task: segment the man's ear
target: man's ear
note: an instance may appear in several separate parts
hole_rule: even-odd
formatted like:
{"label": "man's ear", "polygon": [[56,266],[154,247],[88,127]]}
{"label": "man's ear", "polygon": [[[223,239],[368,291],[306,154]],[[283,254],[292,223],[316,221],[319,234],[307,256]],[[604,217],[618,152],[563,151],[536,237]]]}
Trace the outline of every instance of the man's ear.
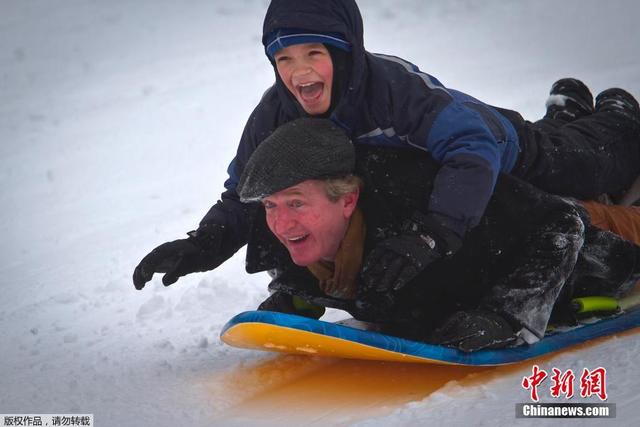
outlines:
{"label": "man's ear", "polygon": [[345,218],[349,219],[353,213],[357,205],[359,197],[359,189],[357,189],[352,192],[345,194],[342,198],[343,207],[343,211]]}

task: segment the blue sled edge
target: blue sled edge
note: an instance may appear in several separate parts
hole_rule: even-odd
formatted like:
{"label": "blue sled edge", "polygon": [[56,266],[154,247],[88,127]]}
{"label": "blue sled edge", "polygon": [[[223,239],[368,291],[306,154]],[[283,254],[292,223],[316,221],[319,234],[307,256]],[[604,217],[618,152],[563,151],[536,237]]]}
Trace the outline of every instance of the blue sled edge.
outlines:
{"label": "blue sled edge", "polygon": [[547,354],[600,337],[610,335],[640,326],[640,308],[636,308],[612,318],[607,318],[566,331],[548,335],[542,340],[534,344],[494,350],[482,350],[470,353],[466,353],[456,349],[395,337],[371,331],[362,330],[347,326],[288,314],[264,311],[249,311],[238,314],[228,321],[221,331],[221,337],[229,328],[242,323],[265,323],[314,333],[351,341],[386,350],[447,363],[474,366],[488,366],[515,363]]}

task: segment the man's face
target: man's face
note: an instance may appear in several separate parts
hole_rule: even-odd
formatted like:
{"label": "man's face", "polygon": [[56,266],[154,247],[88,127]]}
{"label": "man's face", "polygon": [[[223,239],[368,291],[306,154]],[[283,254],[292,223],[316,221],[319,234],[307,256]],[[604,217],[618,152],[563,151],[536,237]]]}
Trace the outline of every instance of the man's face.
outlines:
{"label": "man's face", "polygon": [[275,53],[274,57],[278,73],[287,88],[294,96],[308,114],[317,115],[327,112],[331,103],[331,95],[333,80],[333,64],[328,50],[322,43],[304,43],[286,47]]}
{"label": "man's face", "polygon": [[328,199],[325,191],[324,182],[316,180],[308,180],[278,192],[263,199],[268,227],[280,241],[287,248],[294,263],[300,266],[307,266],[321,260],[333,260],[348,228],[349,220],[355,208],[359,194],[355,192],[342,196],[338,201],[333,202]]}

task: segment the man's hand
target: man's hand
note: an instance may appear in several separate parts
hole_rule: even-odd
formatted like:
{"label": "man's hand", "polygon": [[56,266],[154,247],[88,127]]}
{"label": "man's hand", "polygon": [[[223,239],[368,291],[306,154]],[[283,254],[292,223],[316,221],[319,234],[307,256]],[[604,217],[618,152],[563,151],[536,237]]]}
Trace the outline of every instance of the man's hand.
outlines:
{"label": "man's hand", "polygon": [[224,227],[218,226],[210,226],[208,227],[201,227],[198,231],[189,233],[191,237],[165,243],[157,247],[144,257],[134,271],[133,276],[133,282],[136,289],[141,290],[152,278],[154,273],[165,273],[162,279],[163,285],[168,286],[174,283],[181,277],[190,273],[212,270],[222,263],[226,259],[219,255]]}
{"label": "man's hand", "polygon": [[428,235],[422,234],[408,233],[386,239],[376,246],[367,257],[363,265],[362,276],[363,282],[358,292],[356,306],[377,321],[389,320],[395,317],[398,295],[397,291],[401,289],[434,261],[441,258],[441,254],[435,249],[435,241]]}
{"label": "man's hand", "polygon": [[414,278],[430,264],[442,256],[435,248],[435,242],[431,236],[424,234],[403,234],[383,241],[371,252],[364,263],[362,275],[367,289],[380,293],[399,290]]}

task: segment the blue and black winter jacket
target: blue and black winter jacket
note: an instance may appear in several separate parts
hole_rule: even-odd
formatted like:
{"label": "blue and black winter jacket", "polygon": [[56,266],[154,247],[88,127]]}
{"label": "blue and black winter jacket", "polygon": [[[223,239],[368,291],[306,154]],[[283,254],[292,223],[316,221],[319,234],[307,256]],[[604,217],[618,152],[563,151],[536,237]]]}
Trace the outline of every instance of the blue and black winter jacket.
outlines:
{"label": "blue and black winter jacket", "polygon": [[[421,71],[414,65],[398,57],[367,52],[363,44],[363,22],[356,3],[352,0],[272,0],[264,20],[263,43],[274,30],[286,28],[303,28],[312,32],[341,34],[351,45],[351,69],[345,91],[328,117],[346,131],[355,144],[400,147],[427,151],[441,166],[435,181],[433,192],[429,195],[428,214],[445,229],[462,237],[479,222],[493,191],[499,172],[511,172],[519,156],[518,132],[513,123],[496,109],[468,95],[445,87],[435,78]],[[257,146],[280,125],[306,114],[281,81],[276,70],[276,82],[265,94],[247,122],[235,157],[228,168],[229,175],[222,198],[206,215],[201,224],[213,222],[226,224],[228,231],[225,246],[236,250],[246,243],[249,226],[246,207],[240,203],[235,189],[245,164]]]}

